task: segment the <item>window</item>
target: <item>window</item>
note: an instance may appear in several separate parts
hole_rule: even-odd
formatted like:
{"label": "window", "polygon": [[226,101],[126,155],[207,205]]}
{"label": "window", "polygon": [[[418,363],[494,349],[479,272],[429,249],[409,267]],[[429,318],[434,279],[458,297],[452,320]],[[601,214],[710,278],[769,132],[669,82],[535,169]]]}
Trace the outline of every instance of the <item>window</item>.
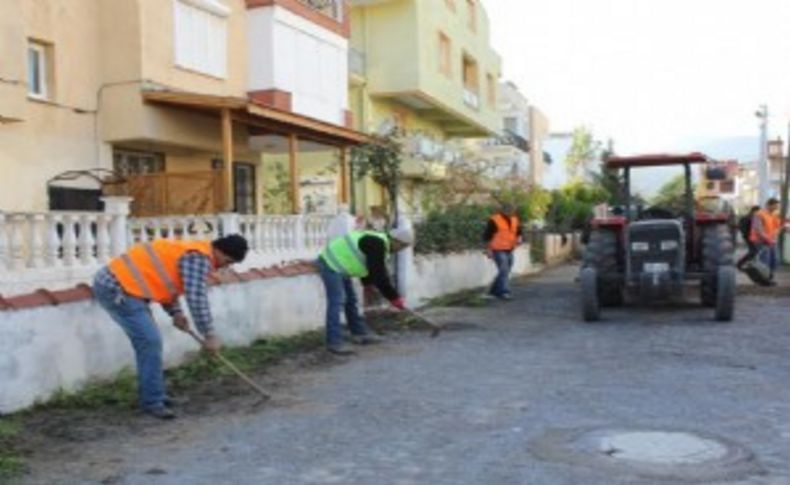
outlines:
{"label": "window", "polygon": [[235,212],[241,214],[256,214],[255,165],[247,163],[235,162],[233,166],[234,204]]}
{"label": "window", "polygon": [[488,104],[492,107],[496,107],[496,83],[493,75],[489,73],[486,77],[487,77],[487,94]]}
{"label": "window", "polygon": [[50,47],[42,43],[31,40],[28,45],[28,93],[29,97],[39,99],[49,99],[51,90],[49,86],[49,57]]}
{"label": "window", "polygon": [[114,169],[118,174],[123,176],[148,174],[164,172],[165,168],[165,159],[162,153],[140,151],[121,149],[114,149],[113,155]]}
{"label": "window", "polygon": [[449,77],[452,75],[451,58],[451,42],[448,36],[440,32],[439,35],[439,71]]}
{"label": "window", "polygon": [[468,26],[473,32],[477,32],[477,17],[476,2],[473,0],[467,0],[468,22]]}
{"label": "window", "polygon": [[464,55],[462,60],[463,68],[464,102],[469,106],[476,109],[479,108],[480,101],[479,98],[479,89],[478,68],[477,63],[474,59],[467,55]]}
{"label": "window", "polygon": [[511,133],[520,134],[518,119],[515,117],[505,117],[504,122],[504,126],[505,130]]}
{"label": "window", "polygon": [[225,79],[227,71],[227,19],[231,10],[217,0],[175,0],[174,38],[175,50],[175,64],[184,68]]}

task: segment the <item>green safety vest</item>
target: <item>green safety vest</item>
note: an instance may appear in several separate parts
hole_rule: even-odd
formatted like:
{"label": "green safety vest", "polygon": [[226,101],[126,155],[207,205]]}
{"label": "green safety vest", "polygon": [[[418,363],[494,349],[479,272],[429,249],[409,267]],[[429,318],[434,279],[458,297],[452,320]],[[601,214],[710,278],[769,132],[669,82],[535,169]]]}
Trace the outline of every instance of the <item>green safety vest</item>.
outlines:
{"label": "green safety vest", "polygon": [[330,241],[320,255],[321,259],[335,272],[351,277],[366,277],[369,273],[367,266],[366,256],[359,248],[359,242],[362,237],[369,236],[380,238],[385,244],[385,249],[388,254],[390,247],[390,242],[387,234],[370,231],[352,231],[345,235],[334,239]]}

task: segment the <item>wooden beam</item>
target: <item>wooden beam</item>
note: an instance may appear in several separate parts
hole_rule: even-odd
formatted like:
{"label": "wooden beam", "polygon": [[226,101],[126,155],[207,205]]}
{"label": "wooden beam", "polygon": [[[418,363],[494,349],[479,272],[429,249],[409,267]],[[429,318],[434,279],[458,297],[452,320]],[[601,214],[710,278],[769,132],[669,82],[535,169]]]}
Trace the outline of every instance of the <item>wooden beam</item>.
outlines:
{"label": "wooden beam", "polygon": [[348,147],[340,147],[340,174],[339,172],[340,180],[340,188],[338,198],[339,203],[343,204],[347,204],[349,200],[349,195],[348,191],[349,185]]}
{"label": "wooden beam", "polygon": [[300,214],[299,199],[298,170],[297,165],[298,140],[297,135],[293,133],[289,135],[289,161],[290,189],[292,208],[292,214]]}
{"label": "wooden beam", "polygon": [[234,208],[233,179],[233,131],[231,115],[229,107],[221,109],[223,170],[223,182],[224,208],[226,212],[232,212]]}

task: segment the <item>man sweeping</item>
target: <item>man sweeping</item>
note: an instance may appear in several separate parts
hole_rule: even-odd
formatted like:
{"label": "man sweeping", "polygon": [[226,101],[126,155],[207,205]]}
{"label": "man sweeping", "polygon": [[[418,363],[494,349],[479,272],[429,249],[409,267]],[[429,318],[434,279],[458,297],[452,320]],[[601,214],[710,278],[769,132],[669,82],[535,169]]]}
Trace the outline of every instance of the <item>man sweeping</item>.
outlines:
{"label": "man sweeping", "polygon": [[148,243],[135,245],[124,254],[114,259],[95,275],[93,287],[95,297],[99,303],[122,328],[129,338],[135,353],[138,382],[139,404],[145,414],[161,419],[172,419],[176,416],[170,408],[171,403],[165,391],[162,358],[162,338],[148,304],[154,302],[159,303],[172,318],[174,326],[183,331],[189,330],[189,322],[177,298],[184,294],[196,327],[204,337],[204,350],[215,354],[222,346],[213,328],[208,296],[207,278],[212,271],[240,262],[244,259],[248,250],[247,241],[240,235],[230,235],[212,241],[192,242],[161,239]]}
{"label": "man sweeping", "polygon": [[494,262],[497,268],[497,274],[490,287],[487,297],[503,300],[511,300],[511,293],[509,287],[509,277],[513,264],[513,252],[523,238],[521,224],[512,204],[503,203],[499,212],[490,217],[482,239],[487,245],[486,253]]}
{"label": "man sweeping", "polygon": [[325,319],[327,350],[337,355],[349,355],[355,352],[343,341],[340,322],[340,313],[343,308],[352,338],[352,342],[360,344],[376,343],[379,339],[371,332],[359,313],[358,300],[353,287],[352,278],[360,278],[365,286],[374,286],[396,309],[405,310],[405,303],[391,282],[386,265],[388,254],[397,252],[413,244],[414,236],[410,229],[402,228],[394,228],[387,233],[371,231],[353,231],[331,240],[321,253],[316,263],[325,288],[327,303]]}

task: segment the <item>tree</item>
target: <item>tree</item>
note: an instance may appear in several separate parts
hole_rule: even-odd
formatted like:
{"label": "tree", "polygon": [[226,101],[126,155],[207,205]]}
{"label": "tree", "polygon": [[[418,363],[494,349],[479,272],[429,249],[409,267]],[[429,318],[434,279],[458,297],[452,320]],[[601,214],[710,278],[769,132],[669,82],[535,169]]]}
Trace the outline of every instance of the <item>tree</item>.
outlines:
{"label": "tree", "polygon": [[662,186],[650,202],[654,206],[660,207],[672,211],[676,213],[680,213],[684,212],[686,201],[685,177],[682,173],[671,179]]}
{"label": "tree", "polygon": [[614,141],[610,138],[607,142],[607,146],[600,152],[600,169],[598,173],[591,174],[593,184],[600,187],[607,192],[608,196],[606,201],[609,205],[614,206],[623,204],[623,189],[624,183],[623,176],[615,169],[608,168],[605,161],[610,157],[616,155],[614,147]]}
{"label": "tree", "polygon": [[592,131],[586,126],[580,126],[574,129],[572,137],[572,143],[565,160],[566,168],[568,175],[571,181],[580,180],[586,177],[590,171],[594,162],[598,159],[598,154],[600,150],[600,143],[594,139]]}
{"label": "tree", "polygon": [[398,192],[402,176],[402,146],[395,133],[387,135],[370,135],[374,139],[369,143],[353,147],[351,151],[351,163],[354,175],[358,180],[370,175],[374,182],[382,186],[387,193],[390,210],[397,215],[397,204]]}

